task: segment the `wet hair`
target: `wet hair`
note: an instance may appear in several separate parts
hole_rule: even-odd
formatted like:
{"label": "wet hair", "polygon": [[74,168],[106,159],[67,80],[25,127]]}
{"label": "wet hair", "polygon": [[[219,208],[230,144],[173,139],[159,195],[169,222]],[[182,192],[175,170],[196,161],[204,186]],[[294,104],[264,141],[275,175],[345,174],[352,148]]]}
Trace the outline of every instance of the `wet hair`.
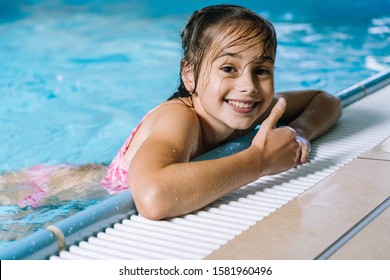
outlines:
{"label": "wet hair", "polygon": [[[262,44],[264,51],[263,56],[270,57],[274,60],[276,53],[277,42],[275,29],[269,21],[252,11],[240,6],[223,4],[219,5],[209,6],[194,12],[190,18],[181,34],[183,53],[180,68],[180,83],[177,91],[168,100],[191,96],[196,91],[196,87],[202,62],[206,53],[212,51],[212,47],[214,39],[220,37],[229,38],[228,45],[215,47],[219,52],[216,51],[215,57],[227,47],[243,45],[253,41],[253,46],[257,44]],[[194,77],[195,87],[191,93],[187,90],[181,77],[183,70],[190,65],[194,72]]]}

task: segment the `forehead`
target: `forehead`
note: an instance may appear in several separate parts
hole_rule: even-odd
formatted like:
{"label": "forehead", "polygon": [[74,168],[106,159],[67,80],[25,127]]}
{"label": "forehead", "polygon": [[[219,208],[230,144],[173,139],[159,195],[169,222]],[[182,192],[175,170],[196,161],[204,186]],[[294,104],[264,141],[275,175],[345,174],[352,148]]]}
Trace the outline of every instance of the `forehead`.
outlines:
{"label": "forehead", "polygon": [[264,52],[264,48],[260,45],[249,45],[247,46],[235,46],[229,47],[222,51],[218,56],[214,58],[213,62],[221,61],[226,61],[230,59],[236,60],[240,60],[245,63],[255,62],[259,63],[268,62],[274,64],[274,58],[268,55]]}
{"label": "forehead", "polygon": [[273,51],[265,49],[265,42],[268,38],[266,33],[258,29],[249,29],[244,26],[237,28],[237,26],[231,26],[226,28],[220,32],[211,32],[212,40],[209,49],[206,53],[206,59],[213,61],[224,55],[229,54],[234,56],[234,54],[238,57],[242,52],[249,53],[255,57],[260,57],[267,56],[273,61],[275,55]]}

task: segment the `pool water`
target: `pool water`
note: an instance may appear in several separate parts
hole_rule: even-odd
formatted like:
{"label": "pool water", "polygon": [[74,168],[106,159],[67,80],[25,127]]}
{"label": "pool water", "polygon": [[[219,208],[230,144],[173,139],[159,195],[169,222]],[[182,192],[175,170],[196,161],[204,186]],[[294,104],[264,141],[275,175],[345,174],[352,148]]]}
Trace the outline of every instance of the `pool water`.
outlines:
{"label": "pool water", "polygon": [[[41,163],[48,164],[60,164],[109,163],[131,131],[149,110],[169,97],[178,85],[181,52],[179,34],[189,15],[196,9],[224,1],[182,1],[68,0],[8,0],[0,1],[0,173],[14,171]],[[335,93],[390,66],[390,32],[389,1],[383,0],[363,1],[342,1],[331,0],[323,7],[310,0],[286,0],[282,6],[279,1],[231,1],[227,2],[246,6],[263,15],[274,23],[278,36],[278,48],[275,84],[276,90],[316,88]],[[20,208],[15,205],[0,205],[0,242],[14,240],[98,202],[80,194],[80,200],[58,201],[54,198],[46,207]]]}

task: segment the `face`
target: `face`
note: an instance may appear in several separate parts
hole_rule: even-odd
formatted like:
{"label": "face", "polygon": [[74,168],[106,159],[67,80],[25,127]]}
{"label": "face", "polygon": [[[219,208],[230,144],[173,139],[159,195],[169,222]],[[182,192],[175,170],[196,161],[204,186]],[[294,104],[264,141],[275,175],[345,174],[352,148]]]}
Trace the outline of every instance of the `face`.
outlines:
{"label": "face", "polygon": [[[209,52],[205,55],[200,71],[196,91],[193,97],[194,102],[197,113],[201,115],[203,119],[213,126],[218,126],[219,128],[244,130],[249,127],[262,115],[269,106],[272,100],[274,93],[274,64],[273,57],[269,57],[265,55],[261,44],[256,44],[252,41],[240,46],[232,46],[224,49],[216,56]],[[214,42],[217,43],[224,44],[224,42]]]}

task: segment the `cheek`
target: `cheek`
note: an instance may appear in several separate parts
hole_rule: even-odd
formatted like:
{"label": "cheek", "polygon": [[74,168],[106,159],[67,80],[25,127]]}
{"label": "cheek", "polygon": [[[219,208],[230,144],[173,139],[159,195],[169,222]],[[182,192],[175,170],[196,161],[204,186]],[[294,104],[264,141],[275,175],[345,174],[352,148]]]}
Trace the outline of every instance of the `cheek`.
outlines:
{"label": "cheek", "polygon": [[224,86],[224,81],[220,81],[211,76],[210,76],[207,83],[205,83],[199,84],[199,89],[198,91],[199,95],[202,99],[206,99],[212,101],[212,100],[216,101],[224,98],[224,90],[225,84]]}
{"label": "cheek", "polygon": [[[262,96],[264,104],[261,110],[264,111],[269,107],[272,102],[274,95],[274,86],[273,81],[266,81],[260,84],[260,92]],[[263,113],[265,112],[260,112]]]}
{"label": "cheek", "polygon": [[234,80],[229,78],[213,77],[215,78],[211,80],[214,81],[210,84],[212,84],[210,88],[215,95],[217,96],[221,99],[225,99],[226,95],[230,92],[231,92],[234,87],[233,84]]}
{"label": "cheek", "polygon": [[265,81],[261,83],[260,84],[260,90],[264,96],[264,98],[268,99],[272,99],[272,98],[274,95],[274,84],[272,79],[268,80],[270,81]]}

